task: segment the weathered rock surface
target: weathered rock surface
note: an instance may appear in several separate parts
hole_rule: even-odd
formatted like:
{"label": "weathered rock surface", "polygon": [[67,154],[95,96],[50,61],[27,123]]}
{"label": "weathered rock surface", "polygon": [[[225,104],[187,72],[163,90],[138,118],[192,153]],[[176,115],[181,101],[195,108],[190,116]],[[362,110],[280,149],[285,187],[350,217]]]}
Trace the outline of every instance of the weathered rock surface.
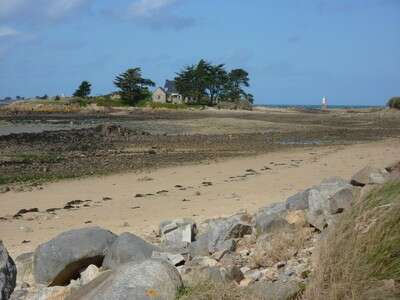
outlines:
{"label": "weathered rock surface", "polygon": [[28,252],[30,253],[25,253],[20,255],[15,258],[15,262],[17,270],[17,282],[20,283],[24,282],[30,284],[30,285],[34,284],[33,269],[33,259],[34,255],[33,252]]}
{"label": "weathered rock surface", "polygon": [[235,247],[235,243],[233,239],[240,238],[244,236],[252,233],[251,218],[249,215],[240,213],[227,218],[211,220],[210,219],[208,232],[203,235],[201,239],[207,239],[208,249],[209,253],[226,250],[233,251]]}
{"label": "weathered rock surface", "polygon": [[151,259],[140,263],[134,262],[130,262],[123,265],[114,271],[109,271],[102,274],[88,284],[72,294],[66,300],[133,300],[145,300],[156,299],[175,300],[177,295],[178,290],[182,287],[182,280],[176,268],[164,261]]}
{"label": "weathered rock surface", "polygon": [[363,186],[371,184],[383,184],[389,177],[389,173],[388,171],[384,169],[380,169],[369,166],[366,167],[362,169],[353,176],[350,183],[356,186]]}
{"label": "weathered rock surface", "polygon": [[61,234],[49,241],[37,247],[35,251],[33,264],[34,276],[36,283],[55,285],[64,285],[68,284],[70,280],[78,277],[81,270],[92,264],[100,266],[103,261],[106,249],[112,244],[116,237],[112,232],[97,227],[80,229],[68,231]]}
{"label": "weathered rock surface", "polygon": [[323,181],[320,185],[310,189],[308,193],[308,199],[309,207],[306,214],[308,222],[313,226],[321,231],[327,227],[334,219],[334,214],[339,213],[350,207],[353,199],[353,187],[342,179],[334,177]]}
{"label": "weathered rock surface", "polygon": [[181,265],[185,263],[185,258],[183,255],[179,254],[170,253],[166,252],[162,252],[154,251],[152,255],[152,258],[165,260],[171,264],[175,266],[177,266]]}
{"label": "weathered rock surface", "polygon": [[308,209],[309,205],[308,201],[309,193],[310,190],[308,188],[307,190],[300,192],[290,197],[286,200],[286,209],[289,210],[304,210]]}
{"label": "weathered rock surface", "polygon": [[182,218],[184,219],[178,219],[170,221],[164,221],[160,223],[159,230],[161,237],[161,241],[163,245],[168,246],[172,246],[178,248],[184,247],[191,243],[194,240],[196,232],[196,225],[194,221],[190,219]]}
{"label": "weathered rock surface", "polygon": [[9,255],[2,241],[0,241],[0,299],[8,300],[11,295],[16,285],[16,280],[17,270],[15,264],[13,260]]}
{"label": "weathered rock surface", "polygon": [[261,234],[270,232],[276,229],[276,228],[280,228],[289,224],[284,218],[284,214],[286,211],[286,207],[284,203],[276,203],[261,209],[256,213],[255,218],[255,226],[257,235],[261,235]]}
{"label": "weathered rock surface", "polygon": [[111,269],[115,269],[122,264],[127,262],[134,261],[141,262],[152,257],[153,251],[159,251],[158,247],[152,245],[148,243],[139,237],[133,234],[129,233],[124,233],[117,237],[109,248],[103,262],[103,267]]}

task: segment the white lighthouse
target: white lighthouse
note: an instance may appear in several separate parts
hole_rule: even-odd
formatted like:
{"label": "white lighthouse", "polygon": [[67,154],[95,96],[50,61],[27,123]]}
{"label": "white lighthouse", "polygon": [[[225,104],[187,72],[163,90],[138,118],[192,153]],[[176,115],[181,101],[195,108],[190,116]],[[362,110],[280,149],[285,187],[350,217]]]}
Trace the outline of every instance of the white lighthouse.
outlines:
{"label": "white lighthouse", "polygon": [[328,103],[327,98],[324,96],[322,99],[322,109],[327,109]]}

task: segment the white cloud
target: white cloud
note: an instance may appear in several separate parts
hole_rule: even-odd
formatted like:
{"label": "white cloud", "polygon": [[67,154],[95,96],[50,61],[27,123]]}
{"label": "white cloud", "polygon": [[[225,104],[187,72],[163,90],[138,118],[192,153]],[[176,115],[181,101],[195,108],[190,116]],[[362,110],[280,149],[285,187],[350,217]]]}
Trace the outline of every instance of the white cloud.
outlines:
{"label": "white cloud", "polygon": [[130,5],[129,10],[133,15],[143,17],[150,17],[161,12],[164,9],[166,9],[177,2],[177,0],[140,0],[135,2]]}
{"label": "white cloud", "polygon": [[19,35],[19,32],[13,28],[12,28],[8,26],[1,26],[0,24],[0,38],[9,37],[13,37]]}
{"label": "white cloud", "polygon": [[48,19],[52,20],[59,19],[63,17],[92,0],[0,0],[0,19],[14,20],[13,21],[22,19],[25,21],[40,20],[47,21]]}
{"label": "white cloud", "polygon": [[128,7],[127,11],[123,17],[127,18],[140,24],[155,29],[172,29],[179,30],[195,25],[195,20],[190,17],[176,15],[172,8],[186,1],[182,0],[136,0]]}

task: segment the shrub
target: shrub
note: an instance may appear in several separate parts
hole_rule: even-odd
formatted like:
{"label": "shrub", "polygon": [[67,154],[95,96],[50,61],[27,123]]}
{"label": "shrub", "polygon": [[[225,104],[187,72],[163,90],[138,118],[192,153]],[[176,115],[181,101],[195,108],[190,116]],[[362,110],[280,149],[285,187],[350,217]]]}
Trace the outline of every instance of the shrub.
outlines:
{"label": "shrub", "polygon": [[393,97],[388,101],[388,105],[391,109],[392,108],[400,109],[400,97]]}

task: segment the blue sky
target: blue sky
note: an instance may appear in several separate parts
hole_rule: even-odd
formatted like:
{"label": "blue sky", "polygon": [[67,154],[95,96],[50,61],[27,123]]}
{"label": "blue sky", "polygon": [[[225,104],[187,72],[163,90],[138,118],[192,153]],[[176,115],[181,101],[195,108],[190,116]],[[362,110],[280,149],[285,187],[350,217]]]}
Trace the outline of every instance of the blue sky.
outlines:
{"label": "blue sky", "polygon": [[400,0],[233,0],[26,0],[0,0],[0,97],[19,95],[23,96],[71,94],[83,79],[92,82],[94,94],[107,93],[114,90],[112,82],[115,75],[131,67],[141,66],[144,77],[153,79],[160,86],[166,78],[170,78],[185,65],[195,63],[202,57],[215,63],[226,63],[228,68],[242,67],[249,71],[251,79],[250,91],[255,95],[256,103],[275,104],[319,104],[323,95],[327,96],[331,104],[353,104],[382,105],[391,96],[400,95]]}

